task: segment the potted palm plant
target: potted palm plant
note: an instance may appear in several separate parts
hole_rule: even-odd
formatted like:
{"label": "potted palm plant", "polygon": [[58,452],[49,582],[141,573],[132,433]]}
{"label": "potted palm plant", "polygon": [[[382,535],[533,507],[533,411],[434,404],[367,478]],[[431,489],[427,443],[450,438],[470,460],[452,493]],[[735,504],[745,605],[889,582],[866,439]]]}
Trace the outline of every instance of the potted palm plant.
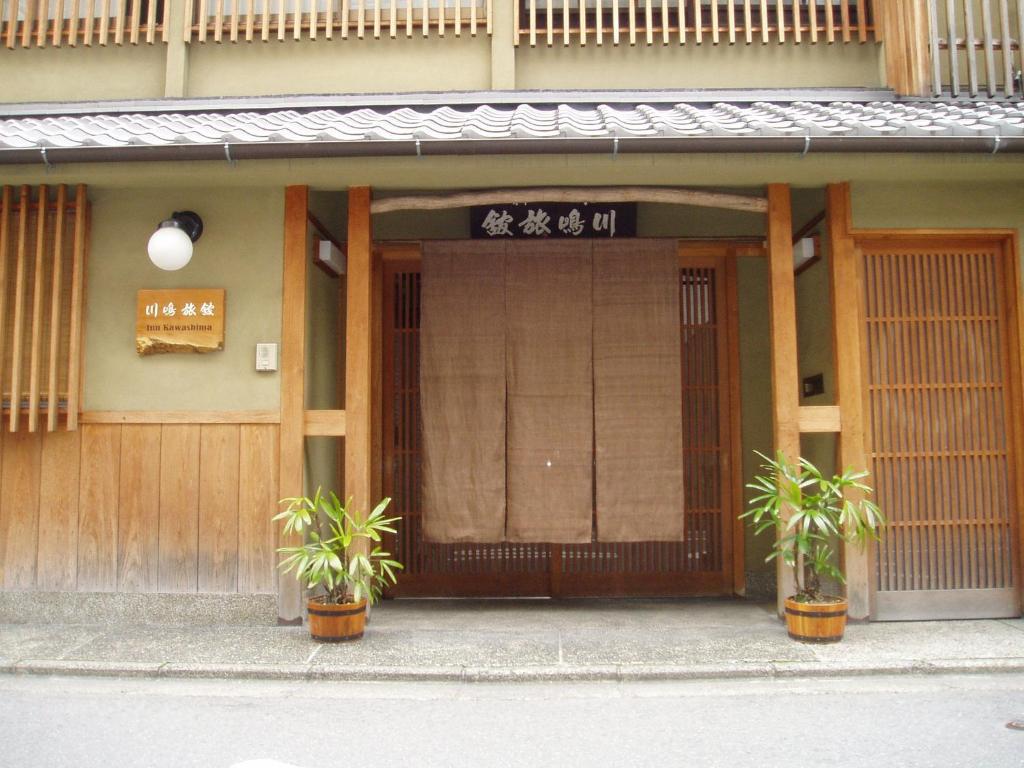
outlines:
{"label": "potted palm plant", "polygon": [[332,491],[325,497],[318,488],[313,498],[297,497],[281,500],[287,507],[273,519],[285,521],[283,532],[303,534],[303,543],[277,549],[282,558],[279,566],[285,574],[294,569],[296,577],[310,590],[317,592],[307,600],[310,633],[314,639],[332,642],[357,639],[363,635],[367,605],[378,602],[384,588],[396,582],[396,572],[404,567],[381,548],[382,533],[396,533],[393,524],[400,518],[383,516],[391,498],[385,498],[365,517],[349,509],[351,499],[343,505]]}
{"label": "potted palm plant", "polygon": [[877,506],[867,498],[873,490],[862,482],[868,472],[847,470],[828,479],[808,459],[800,458],[794,465],[780,452],[774,460],[758,452],[763,461],[761,471],[747,487],[756,492],[748,511],[740,516],[748,519],[757,534],[771,530],[776,536],[766,562],[780,557],[793,571],[797,592],[785,600],[787,627],[791,638],[808,642],[837,642],[842,639],[846,623],[847,600],[843,597],[822,592],[822,577],[845,585],[845,577],[836,561],[836,544],[840,542],[854,543],[864,546],[872,539],[877,540],[886,520]]}

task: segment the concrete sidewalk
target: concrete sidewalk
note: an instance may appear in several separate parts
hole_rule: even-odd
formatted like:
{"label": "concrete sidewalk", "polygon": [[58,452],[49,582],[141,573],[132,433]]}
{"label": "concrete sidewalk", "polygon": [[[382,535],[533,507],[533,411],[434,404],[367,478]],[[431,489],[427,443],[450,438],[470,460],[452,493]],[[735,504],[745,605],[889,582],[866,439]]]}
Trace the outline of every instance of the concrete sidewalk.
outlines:
{"label": "concrete sidewalk", "polygon": [[324,645],[310,640],[306,628],[241,625],[161,626],[130,624],[0,624],[0,669],[1,673],[278,679],[521,681],[554,680],[650,680],[991,672],[1024,672],[1024,619],[852,624],[842,644],[810,645],[790,640],[772,605],[735,600],[590,600],[559,602],[543,600],[397,600],[375,608],[362,641]]}

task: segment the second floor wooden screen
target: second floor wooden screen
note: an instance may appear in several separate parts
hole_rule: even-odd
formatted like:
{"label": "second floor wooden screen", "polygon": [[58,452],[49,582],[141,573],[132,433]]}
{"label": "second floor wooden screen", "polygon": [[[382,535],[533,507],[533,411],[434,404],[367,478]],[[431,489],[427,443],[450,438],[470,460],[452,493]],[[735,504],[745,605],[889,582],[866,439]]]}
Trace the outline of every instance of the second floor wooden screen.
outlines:
{"label": "second floor wooden screen", "polygon": [[115,45],[166,42],[169,0],[0,0],[0,40],[9,49],[20,47]]}
{"label": "second floor wooden screen", "polygon": [[85,185],[70,189],[64,185],[54,188],[43,185],[36,188],[4,186],[0,198],[0,380],[6,426],[10,431],[46,429],[53,432],[63,416],[68,430],[76,429],[79,401],[82,302],[88,214]]}
{"label": "second floor wooden screen", "polygon": [[806,43],[867,42],[874,39],[874,25],[870,0],[516,0],[516,45],[524,41],[534,47],[540,41],[548,46],[576,41],[581,45],[627,44],[720,44],[785,42]]}

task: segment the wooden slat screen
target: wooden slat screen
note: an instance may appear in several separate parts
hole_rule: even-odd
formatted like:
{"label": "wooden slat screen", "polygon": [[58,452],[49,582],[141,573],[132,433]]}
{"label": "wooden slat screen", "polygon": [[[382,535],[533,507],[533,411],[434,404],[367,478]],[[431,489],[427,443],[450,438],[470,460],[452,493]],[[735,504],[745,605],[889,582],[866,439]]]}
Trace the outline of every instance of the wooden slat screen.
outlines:
{"label": "wooden slat screen", "polygon": [[710,42],[714,44],[808,42],[866,42],[874,40],[874,20],[870,0],[734,0],[558,0],[513,0],[516,4],[516,46],[525,38],[534,47],[539,35],[546,45],[570,45],[572,40],[585,47],[591,39],[597,46],[607,43],[618,45],[624,40],[631,44],[660,45]]}
{"label": "wooden slat screen", "polygon": [[68,415],[66,426],[72,431],[77,425],[82,299],[88,209],[83,185],[72,191],[62,184],[54,190],[44,185],[37,188],[3,188],[0,203],[0,375],[7,426],[12,433],[24,428],[34,433],[44,424],[48,432],[56,430],[59,415]]}
{"label": "wooden slat screen", "polygon": [[981,91],[991,97],[999,95],[1010,97],[1021,95],[1020,71],[1024,68],[1024,55],[1020,43],[1024,36],[1024,4],[1017,0],[927,0],[932,85],[934,94],[940,96],[945,88],[954,96],[977,97]]}
{"label": "wooden slat screen", "polygon": [[1010,394],[1002,246],[968,242],[938,246],[865,245],[863,249],[869,398],[872,440],[873,480],[878,502],[891,523],[877,550],[876,586],[879,593],[942,590],[1010,590],[1013,586],[1014,481],[1010,456]]}
{"label": "wooden slat screen", "polygon": [[384,494],[393,498],[394,512],[404,517],[393,549],[406,567],[395,595],[631,595],[714,594],[731,591],[731,504],[729,486],[733,479],[723,471],[729,450],[728,355],[724,307],[728,298],[722,265],[711,263],[680,268],[680,302],[685,511],[685,539],[680,542],[661,542],[566,544],[433,544],[423,541],[421,530],[421,428],[419,412],[419,335],[420,279],[418,262],[388,261],[385,266],[384,349],[384,431],[385,439]]}
{"label": "wooden slat screen", "polygon": [[167,42],[169,0],[0,0],[0,41],[8,48],[114,45]]}
{"label": "wooden slat screen", "polygon": [[342,38],[353,36],[357,38],[442,37],[449,33],[455,37],[490,35],[492,30],[492,0],[193,0],[190,13],[186,16],[185,40],[203,42],[285,40],[317,39],[320,35],[330,40],[336,34]]}

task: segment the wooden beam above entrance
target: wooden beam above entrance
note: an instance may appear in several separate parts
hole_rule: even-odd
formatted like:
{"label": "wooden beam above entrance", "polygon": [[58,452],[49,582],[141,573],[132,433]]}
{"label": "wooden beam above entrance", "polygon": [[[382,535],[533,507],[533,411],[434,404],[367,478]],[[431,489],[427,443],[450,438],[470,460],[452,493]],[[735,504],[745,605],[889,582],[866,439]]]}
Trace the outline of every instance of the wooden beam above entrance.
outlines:
{"label": "wooden beam above entrance", "polygon": [[376,214],[407,210],[435,210],[468,207],[476,205],[521,204],[536,202],[575,202],[608,203],[641,202],[716,208],[763,214],[768,212],[768,198],[678,188],[634,187],[547,187],[482,190],[434,195],[411,195],[372,200],[369,213]]}

